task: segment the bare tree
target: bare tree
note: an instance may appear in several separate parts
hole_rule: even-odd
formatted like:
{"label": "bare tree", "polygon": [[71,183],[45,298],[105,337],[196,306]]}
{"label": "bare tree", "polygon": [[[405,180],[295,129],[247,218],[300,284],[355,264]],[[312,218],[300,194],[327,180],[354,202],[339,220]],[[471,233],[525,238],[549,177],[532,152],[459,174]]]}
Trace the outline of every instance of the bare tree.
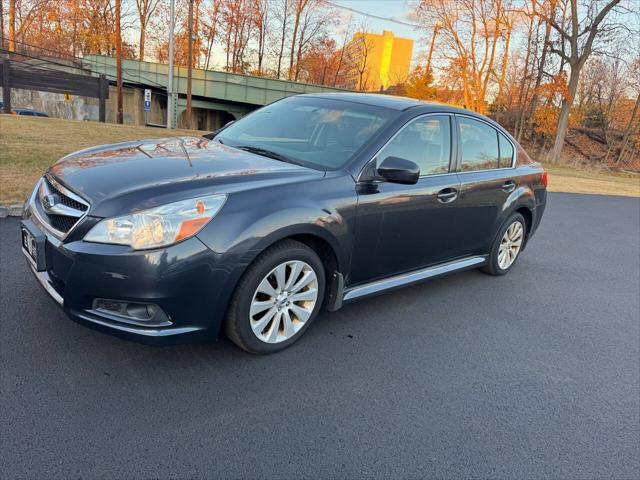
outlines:
{"label": "bare tree", "polygon": [[221,0],[212,0],[211,8],[207,10],[208,14],[204,23],[203,30],[205,33],[207,40],[205,63],[204,68],[209,69],[210,62],[213,45],[218,36],[219,18]]}
{"label": "bare tree", "polygon": [[291,43],[290,56],[289,68],[288,75],[288,79],[292,81],[293,75],[293,68],[296,49],[296,43],[298,39],[298,31],[300,26],[300,22],[302,15],[310,0],[293,0],[293,27]]}
{"label": "bare tree", "polygon": [[569,0],[569,26],[564,26],[545,14],[543,8],[539,8],[536,13],[549,23],[559,37],[559,46],[557,41],[549,50],[560,57],[570,68],[570,72],[568,84],[568,94],[563,100],[558,118],[556,134],[553,147],[548,156],[549,160],[554,163],[559,161],[564,144],[569,122],[569,115],[574,102],[581,73],[586,62],[594,50],[594,43],[597,38],[612,30],[615,26],[605,24],[608,15],[622,0],[609,0],[600,8],[599,0],[587,0],[587,4],[579,6],[577,0]]}
{"label": "bare tree", "polygon": [[254,0],[252,5],[253,11],[252,20],[256,35],[257,47],[257,74],[262,75],[266,47],[266,43],[269,27],[270,16],[269,18],[270,0]]}
{"label": "bare tree", "polygon": [[147,28],[152,17],[158,5],[159,0],[136,0],[136,6],[138,15],[140,31],[139,38],[139,59],[144,62],[146,34]]}
{"label": "bare tree", "polygon": [[338,57],[332,85],[335,87],[337,83],[339,77],[342,71],[342,68],[344,63],[345,51],[349,38],[351,35],[351,17],[345,29],[343,38],[342,45],[338,54]]}
{"label": "bare tree", "polygon": [[428,51],[425,69],[427,73],[431,71],[431,65],[435,44],[435,43],[439,28],[441,27],[436,23],[433,27],[429,50]]}
{"label": "bare tree", "polygon": [[0,0],[0,48],[4,49],[5,48],[5,44],[4,17],[4,1]]}
{"label": "bare tree", "polygon": [[[538,35],[541,23],[544,27],[544,33],[541,51],[539,57],[534,59],[534,64],[537,59],[535,81],[531,90],[533,93],[527,105],[520,108],[521,114],[518,118],[519,122],[516,134],[519,140],[525,132],[525,126],[532,127],[532,123],[533,115],[538,105],[540,97],[539,90],[545,75],[545,67],[547,64],[551,34],[551,27],[550,23],[540,19],[536,12],[539,7],[535,0],[533,0],[530,14],[532,18],[537,18],[538,22],[536,30],[536,50],[537,52]],[[556,18],[557,0],[545,0],[544,8],[547,16],[554,19]]]}
{"label": "bare tree", "polygon": [[252,22],[251,21],[251,9],[249,8],[249,0],[226,0],[223,4],[221,12],[222,18],[221,26],[223,27],[225,35],[226,66],[226,70],[236,73],[241,73],[245,71],[247,67],[245,59],[246,48],[251,37]]}
{"label": "bare tree", "polygon": [[451,65],[457,69],[461,78],[465,106],[481,113],[486,112],[487,96],[489,82],[495,75],[494,67],[498,43],[502,41],[504,25],[505,0],[462,0],[453,2],[449,0],[421,0],[418,9],[418,16],[426,27],[437,28],[443,39],[445,48]]}
{"label": "bare tree", "polygon": [[356,42],[356,66],[358,78],[357,83],[357,89],[362,91],[367,89],[369,84],[371,69],[370,60],[374,47],[371,41],[367,40],[364,27],[361,32],[356,35],[357,39]]}
{"label": "bare tree", "polygon": [[277,58],[277,63],[276,78],[280,79],[282,72],[282,63],[284,55],[285,44],[287,39],[287,35],[289,24],[290,9],[292,0],[281,0],[281,9],[278,10],[277,19],[280,23],[279,34],[280,34],[278,51],[276,52]]}
{"label": "bare tree", "polygon": [[8,31],[9,29],[8,50],[11,52],[15,52],[15,46],[16,24],[16,0],[9,0],[9,26]]}
{"label": "bare tree", "polygon": [[296,49],[295,63],[293,80],[298,81],[303,64],[302,60],[310,44],[325,34],[327,25],[329,24],[331,17],[326,10],[319,10],[320,2],[315,2],[308,5],[301,20]]}
{"label": "bare tree", "polygon": [[634,132],[637,136],[640,130],[640,126],[637,121],[640,104],[640,95],[638,93],[631,116],[622,140],[619,154],[615,162],[618,166],[627,155],[633,155],[638,152],[631,152],[630,143],[631,136]]}

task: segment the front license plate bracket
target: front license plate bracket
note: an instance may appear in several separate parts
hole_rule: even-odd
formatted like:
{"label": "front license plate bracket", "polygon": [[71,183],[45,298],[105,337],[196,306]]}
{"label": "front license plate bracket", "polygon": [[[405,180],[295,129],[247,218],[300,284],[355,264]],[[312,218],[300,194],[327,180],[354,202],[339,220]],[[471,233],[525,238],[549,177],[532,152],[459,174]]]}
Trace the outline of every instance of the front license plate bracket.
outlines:
{"label": "front license plate bracket", "polygon": [[27,219],[21,221],[21,239],[23,252],[30,262],[38,272],[45,271],[47,268],[46,257],[46,235],[38,229],[32,221]]}

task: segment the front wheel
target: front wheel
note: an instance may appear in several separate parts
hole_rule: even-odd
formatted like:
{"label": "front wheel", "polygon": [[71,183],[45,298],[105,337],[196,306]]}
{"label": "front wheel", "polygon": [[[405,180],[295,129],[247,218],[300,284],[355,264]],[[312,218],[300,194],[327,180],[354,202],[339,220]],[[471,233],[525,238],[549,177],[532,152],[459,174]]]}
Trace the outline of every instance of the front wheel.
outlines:
{"label": "front wheel", "polygon": [[299,339],[315,317],[320,309],[324,295],[325,277],[323,265],[315,252],[303,244],[292,240],[285,240],[267,249],[247,270],[240,281],[230,304],[225,326],[226,334],[234,343],[248,352],[262,354],[275,352],[287,347]]}
{"label": "front wheel", "polygon": [[492,275],[504,275],[512,268],[521,251],[524,244],[526,232],[526,222],[523,216],[519,213],[514,213],[503,225],[498,233],[495,240],[486,266],[482,268],[483,271]]}

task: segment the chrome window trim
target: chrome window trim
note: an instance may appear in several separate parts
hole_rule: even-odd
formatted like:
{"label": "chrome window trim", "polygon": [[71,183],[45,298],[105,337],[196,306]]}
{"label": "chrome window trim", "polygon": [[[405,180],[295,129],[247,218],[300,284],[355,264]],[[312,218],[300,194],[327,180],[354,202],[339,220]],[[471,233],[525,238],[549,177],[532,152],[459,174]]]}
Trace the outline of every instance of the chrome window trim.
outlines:
{"label": "chrome window trim", "polygon": [[[430,113],[421,114],[408,120],[401,126],[398,129],[385,143],[382,147],[378,149],[375,153],[364,165],[361,169],[356,180],[356,184],[360,182],[363,173],[367,166],[377,158],[381,151],[385,149],[404,129],[414,122],[425,117],[434,116],[445,116],[450,117],[450,150],[449,167],[450,171],[445,173],[431,174],[419,175],[420,179],[424,178],[456,174],[456,171],[451,171],[451,167],[456,167],[452,163],[452,154],[454,150],[454,138],[452,130],[451,119],[455,114],[448,112],[428,112]],[[387,183],[380,180],[378,181],[374,181],[374,183]]]}
{"label": "chrome window trim", "polygon": [[[477,121],[485,124],[490,127],[498,133],[504,136],[507,140],[512,145],[513,149],[513,154],[512,163],[510,167],[502,167],[487,169],[462,171],[461,169],[457,172],[460,174],[504,170],[515,169],[517,165],[517,148],[516,146],[509,136],[500,131],[496,126],[485,120],[481,118],[471,115],[460,113],[454,114],[456,118],[459,117],[465,118]],[[461,151],[461,139],[459,139],[460,149]],[[462,153],[460,150],[460,161]],[[459,130],[459,125],[457,127]],[[461,167],[461,160],[460,165]],[[498,147],[499,150],[499,144]]]}
{"label": "chrome window trim", "polygon": [[[39,179],[34,188],[30,197],[28,205],[29,210],[41,226],[56,238],[62,240],[69,236],[87,215],[90,209],[90,203],[80,197],[59,183],[48,174],[46,174]],[[82,216],[78,217],[75,223],[66,233],[58,230],[54,227],[42,217],[35,206],[36,197],[39,191],[41,184],[45,181],[45,177],[49,181],[64,194],[77,201],[87,206],[87,209]]]}

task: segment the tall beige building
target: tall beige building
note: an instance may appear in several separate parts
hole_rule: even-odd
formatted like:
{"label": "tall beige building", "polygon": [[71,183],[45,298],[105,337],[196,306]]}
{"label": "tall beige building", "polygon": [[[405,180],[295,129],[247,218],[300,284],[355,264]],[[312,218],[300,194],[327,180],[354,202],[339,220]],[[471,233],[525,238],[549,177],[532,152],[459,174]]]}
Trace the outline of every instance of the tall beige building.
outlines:
{"label": "tall beige building", "polygon": [[407,80],[412,56],[413,40],[394,36],[393,32],[384,30],[381,35],[363,32],[356,33],[345,49],[345,59],[346,65],[344,87],[350,89],[366,91],[379,91]]}

